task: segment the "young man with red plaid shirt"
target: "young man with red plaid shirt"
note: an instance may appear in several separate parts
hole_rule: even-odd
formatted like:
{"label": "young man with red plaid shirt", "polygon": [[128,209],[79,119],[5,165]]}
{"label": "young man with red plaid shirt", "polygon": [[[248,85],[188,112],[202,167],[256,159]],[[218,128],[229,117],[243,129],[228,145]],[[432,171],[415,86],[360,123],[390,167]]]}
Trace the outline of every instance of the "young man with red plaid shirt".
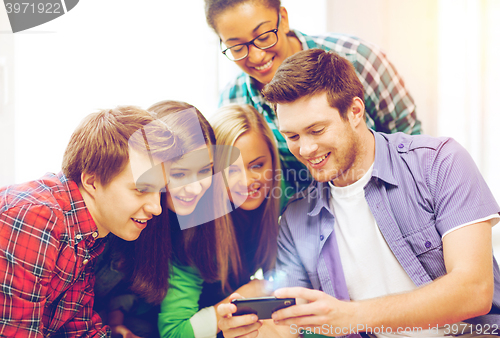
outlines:
{"label": "young man with red plaid shirt", "polygon": [[93,311],[94,261],[104,248],[104,237],[110,232],[125,240],[135,240],[153,216],[161,213],[159,192],[167,185],[163,177],[168,177],[169,159],[175,156],[176,149],[173,136],[167,128],[145,111],[135,107],[119,107],[89,115],[74,132],[64,155],[62,172],[58,174],[47,174],[39,180],[0,188],[0,337],[46,337],[53,336],[76,337],[110,337],[110,330],[103,325],[99,316]]}

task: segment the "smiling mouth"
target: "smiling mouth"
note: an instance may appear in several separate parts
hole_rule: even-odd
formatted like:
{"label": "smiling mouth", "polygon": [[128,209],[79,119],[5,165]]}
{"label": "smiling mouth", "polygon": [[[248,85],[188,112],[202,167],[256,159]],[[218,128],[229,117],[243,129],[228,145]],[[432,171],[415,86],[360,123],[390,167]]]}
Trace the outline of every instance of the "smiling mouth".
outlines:
{"label": "smiling mouth", "polygon": [[268,69],[272,65],[274,58],[271,58],[267,63],[261,66],[258,66],[254,67],[256,70],[260,71]]}
{"label": "smiling mouth", "polygon": [[187,197],[175,196],[175,198],[181,201],[188,203],[193,202],[191,201],[195,200],[196,196],[191,197]]}
{"label": "smiling mouth", "polygon": [[242,196],[249,197],[253,197],[259,193],[260,187],[259,188],[252,190],[251,190],[244,192],[235,192],[238,194]]}
{"label": "smiling mouth", "polygon": [[317,165],[322,163],[330,154],[330,152],[322,156],[312,159],[311,159],[307,161],[313,165]]}
{"label": "smiling mouth", "polygon": [[132,219],[132,220],[138,223],[142,224],[146,224],[148,220],[141,220],[133,218]]}

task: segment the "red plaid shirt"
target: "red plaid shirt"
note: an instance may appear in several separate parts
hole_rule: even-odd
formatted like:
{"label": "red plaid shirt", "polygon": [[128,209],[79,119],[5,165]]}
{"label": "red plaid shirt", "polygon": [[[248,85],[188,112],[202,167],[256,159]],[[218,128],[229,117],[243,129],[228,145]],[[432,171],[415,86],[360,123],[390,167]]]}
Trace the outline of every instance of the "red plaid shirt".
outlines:
{"label": "red plaid shirt", "polygon": [[97,240],[97,228],[83,200],[76,183],[67,179],[63,174],[48,174],[39,180],[0,189],[0,337],[47,337],[52,336],[75,337],[110,337],[109,329],[105,327],[97,313],[93,311],[94,295],[93,288],[95,280],[93,269],[94,262],[105,246],[102,239]]}

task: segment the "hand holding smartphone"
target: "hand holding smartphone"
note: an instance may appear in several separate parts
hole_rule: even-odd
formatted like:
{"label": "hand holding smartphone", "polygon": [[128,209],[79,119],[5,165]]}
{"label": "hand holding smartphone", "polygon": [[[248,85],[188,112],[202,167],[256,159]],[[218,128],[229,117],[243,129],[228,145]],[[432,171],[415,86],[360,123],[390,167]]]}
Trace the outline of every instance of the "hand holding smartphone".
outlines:
{"label": "hand holding smartphone", "polygon": [[265,297],[260,297],[256,298],[235,299],[231,302],[236,305],[237,311],[232,315],[235,316],[249,314],[256,314],[259,319],[271,319],[272,313],[279,310],[296,304],[295,298],[287,298]]}

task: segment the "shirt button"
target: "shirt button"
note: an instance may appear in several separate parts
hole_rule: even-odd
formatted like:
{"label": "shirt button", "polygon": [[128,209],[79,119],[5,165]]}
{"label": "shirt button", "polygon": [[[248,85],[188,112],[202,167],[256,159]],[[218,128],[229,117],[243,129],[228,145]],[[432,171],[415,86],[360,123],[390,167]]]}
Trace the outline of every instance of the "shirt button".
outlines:
{"label": "shirt button", "polygon": [[425,243],[425,247],[428,248],[432,247],[431,246],[431,242],[430,241],[426,241]]}
{"label": "shirt button", "polygon": [[82,239],[82,238],[81,234],[78,234],[74,237],[78,240]]}
{"label": "shirt button", "polygon": [[99,235],[97,234],[99,233],[95,232],[93,234],[92,232],[92,237],[95,238]]}
{"label": "shirt button", "polygon": [[398,148],[402,149],[403,147],[404,149],[404,143],[403,145],[402,143],[398,145]]}
{"label": "shirt button", "polygon": [[83,262],[84,266],[85,265],[90,261],[88,259],[84,259]]}
{"label": "shirt button", "polygon": [[320,235],[320,239],[321,241],[325,238],[324,237],[323,235]]}

